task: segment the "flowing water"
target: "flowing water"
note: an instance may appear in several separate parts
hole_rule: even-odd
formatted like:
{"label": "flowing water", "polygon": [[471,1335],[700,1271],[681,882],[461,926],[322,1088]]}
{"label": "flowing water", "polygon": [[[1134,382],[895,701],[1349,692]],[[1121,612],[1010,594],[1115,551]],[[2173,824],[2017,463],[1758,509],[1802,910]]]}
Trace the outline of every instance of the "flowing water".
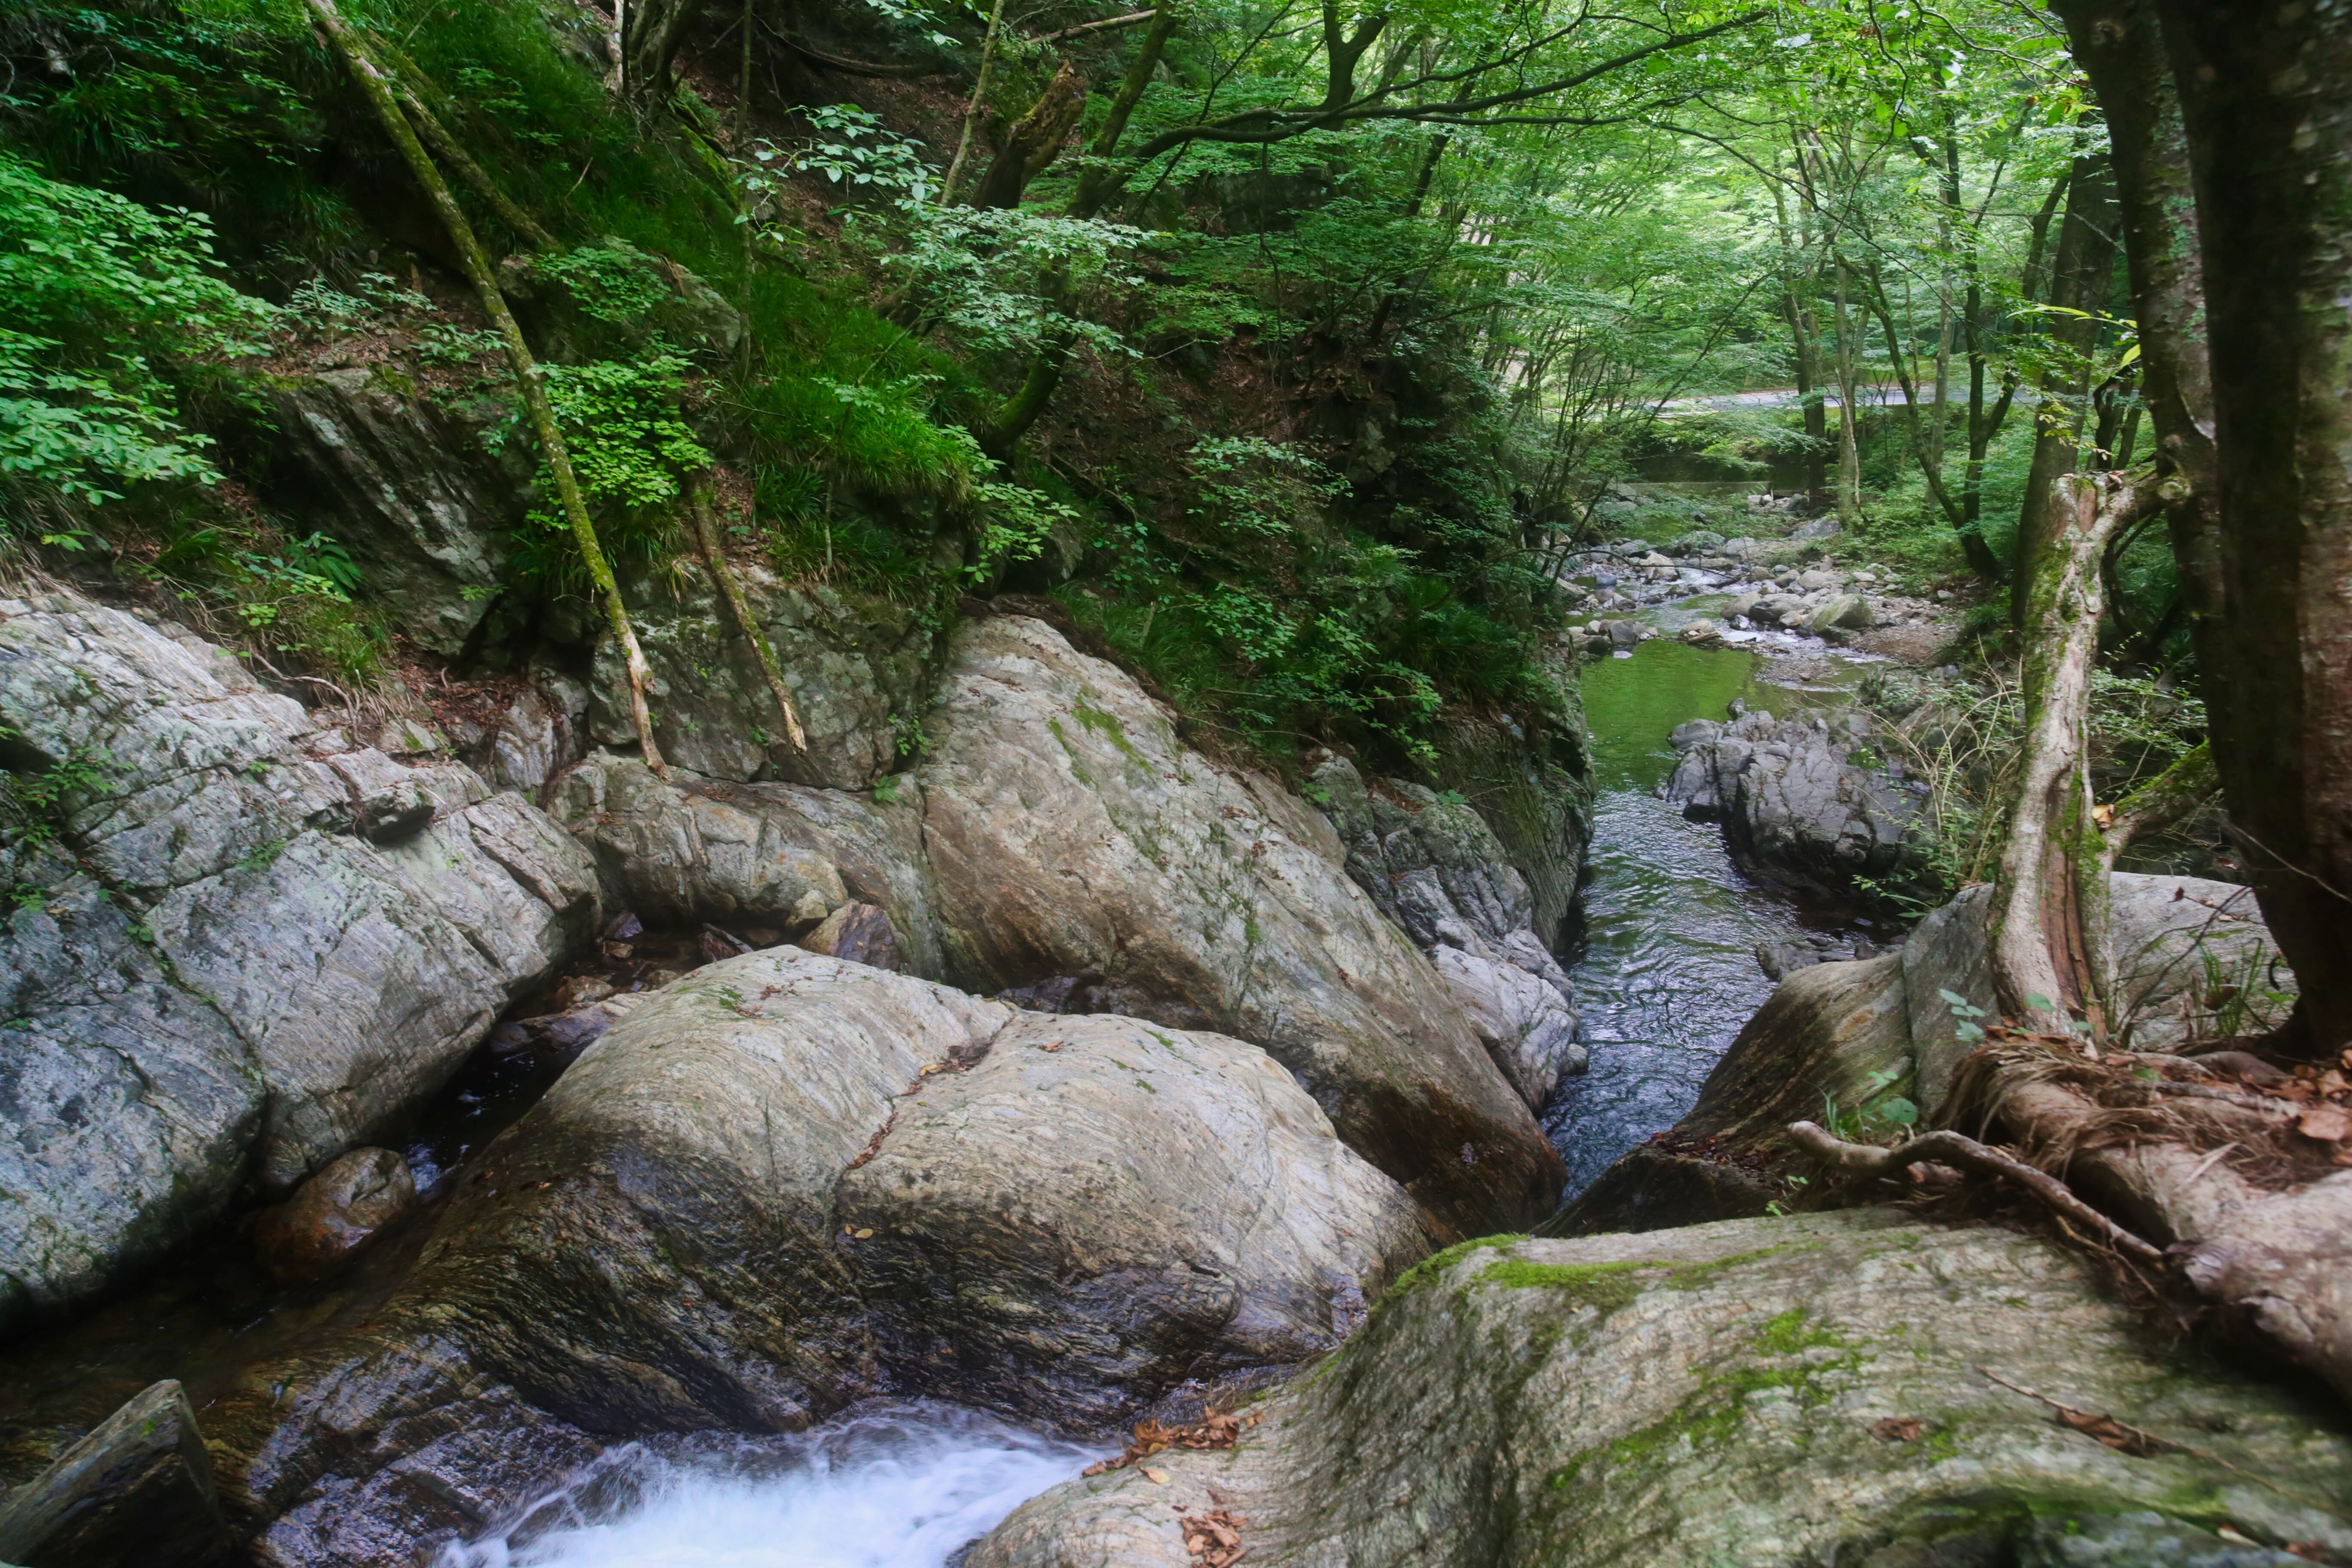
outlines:
{"label": "flowing water", "polygon": [[613,1449],[507,1526],[475,1542],[445,1550],[434,1568],[937,1568],[1020,1505],[1109,1451],[1051,1439],[972,1410],[927,1401],[876,1405],[796,1436],[761,1439],[724,1436],[631,1444]]}
{"label": "flowing water", "polygon": [[1580,946],[1569,968],[1591,1059],[1587,1074],[1568,1079],[1545,1117],[1548,1133],[1568,1164],[1572,1196],[1635,1143],[1675,1124],[1691,1108],[1708,1072],[1773,986],[1755,955],[1758,943],[1801,930],[1839,930],[1850,923],[1841,911],[1806,909],[1785,893],[1757,886],[1734,866],[1719,826],[1690,822],[1655,794],[1675,765],[1668,738],[1675,727],[1694,719],[1723,720],[1735,698],[1781,713],[1841,697],[1834,688],[1798,686],[1755,653],[1657,640],[1588,667],[1580,686],[1592,744],[1595,800]]}

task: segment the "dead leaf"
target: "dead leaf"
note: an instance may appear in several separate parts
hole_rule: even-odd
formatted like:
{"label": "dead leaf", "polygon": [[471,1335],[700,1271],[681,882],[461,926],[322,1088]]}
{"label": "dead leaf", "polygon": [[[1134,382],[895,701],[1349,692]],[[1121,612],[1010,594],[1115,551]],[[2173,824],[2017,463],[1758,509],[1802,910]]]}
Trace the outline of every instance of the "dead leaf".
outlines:
{"label": "dead leaf", "polygon": [[2305,1137],[2324,1142],[2340,1142],[2352,1138],[2352,1112],[2340,1106],[2322,1103],[2305,1110],[2298,1121],[2298,1129]]}
{"label": "dead leaf", "polygon": [[1188,1555],[1199,1559],[1203,1568],[1229,1568],[1247,1553],[1239,1535],[1248,1520],[1222,1509],[1204,1515],[1181,1517],[1179,1522]]}
{"label": "dead leaf", "polygon": [[1147,1479],[1156,1485],[1166,1485],[1170,1483],[1171,1479],[1167,1472],[1157,1468],[1144,1468],[1141,1472]]}
{"label": "dead leaf", "polygon": [[1870,1426],[1871,1435],[1883,1441],[1909,1442],[1918,1440],[1924,1430],[1924,1423],[1917,1418],[1888,1416],[1878,1420]]}
{"label": "dead leaf", "polygon": [[2102,829],[2109,827],[2114,824],[2114,807],[2109,805],[2098,805],[2094,806],[2093,813],[2094,822]]}
{"label": "dead leaf", "polygon": [[2110,1415],[2087,1413],[2061,1405],[2056,1407],[2055,1418],[2060,1424],[2094,1437],[2105,1446],[2131,1457],[2147,1458],[2166,1450],[2170,1445],[2148,1433],[2118,1421]]}
{"label": "dead leaf", "polygon": [[875,1233],[871,1227],[858,1228],[854,1233],[855,1238],[862,1240],[871,1238]]}

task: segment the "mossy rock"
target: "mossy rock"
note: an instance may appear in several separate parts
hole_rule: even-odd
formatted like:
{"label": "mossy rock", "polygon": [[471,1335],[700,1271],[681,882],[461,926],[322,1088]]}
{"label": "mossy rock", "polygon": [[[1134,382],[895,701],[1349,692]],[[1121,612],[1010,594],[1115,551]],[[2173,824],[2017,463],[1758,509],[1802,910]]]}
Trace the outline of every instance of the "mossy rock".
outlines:
{"label": "mossy rock", "polygon": [[[1185,1564],[1179,1519],[1221,1507],[1243,1517],[1252,1561],[1351,1568],[1767,1564],[2276,1563],[2288,1544],[2352,1549],[2352,1447],[2340,1409],[2162,1344],[2136,1316],[2102,1296],[2081,1260],[2030,1237],[1991,1227],[1926,1226],[1883,1211],[1852,1211],[1559,1242],[1500,1237],[1454,1248],[1409,1271],[1348,1348],[1266,1403],[1262,1421],[1234,1450],[1156,1457],[1163,1485],[1130,1468],[1068,1483],[1025,1504],[974,1551],[971,1568]],[[2059,1420],[2057,1404],[2149,1435],[2119,1449]]]}

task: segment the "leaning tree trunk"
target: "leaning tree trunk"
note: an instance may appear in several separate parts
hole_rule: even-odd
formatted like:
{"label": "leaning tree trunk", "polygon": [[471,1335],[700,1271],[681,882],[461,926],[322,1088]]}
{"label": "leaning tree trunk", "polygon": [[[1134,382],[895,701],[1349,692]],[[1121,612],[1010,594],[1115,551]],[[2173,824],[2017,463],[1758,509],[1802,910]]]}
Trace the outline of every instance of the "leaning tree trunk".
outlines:
{"label": "leaning tree trunk", "polygon": [[2091,387],[2087,359],[2097,340],[2098,323],[2091,318],[2107,303],[2114,255],[2116,183],[2105,153],[2079,160],[2067,186],[2066,207],[2052,271],[2047,303],[2057,309],[2045,333],[2062,348],[2062,367],[2040,379],[2041,400],[2034,411],[2037,436],[2011,561],[2012,620],[2024,629],[2041,557],[2057,529],[2067,527],[2066,504],[2057,496],[2057,479],[2076,468],[2083,419],[2083,402]]}
{"label": "leaning tree trunk", "polygon": [[632,715],[646,763],[658,773],[667,771],[653,734],[646,692],[651,674],[630,622],[616,581],[595,532],[539,368],[499,290],[494,274],[467,219],[400,109],[389,83],[368,58],[362,44],[341,21],[331,0],[307,0],[310,9],[432,203],[458,254],[482,310],[499,334],[586,568],[604,604],[608,621],[624,653],[631,695]]}
{"label": "leaning tree trunk", "polygon": [[2105,1035],[2109,967],[2104,949],[2108,854],[2092,790],[2087,741],[2091,682],[2105,599],[2099,563],[2109,538],[2166,497],[2153,481],[2112,473],[2061,476],[2048,513],[2052,521],[2028,594],[2021,690],[2025,726],[2020,779],[2000,862],[1990,931],[1992,975],[2000,1012],[2044,1032],[2070,1033],[2074,1011],[2086,1016],[2095,1038]]}
{"label": "leaning tree trunk", "polygon": [[2221,5],[2164,0],[2158,5],[2188,129],[2210,343],[2219,497],[2211,597],[2196,626],[2215,749],[2232,825],[2267,923],[2298,979],[2295,1045],[2328,1057],[2352,1042],[2352,402],[2344,393],[2352,381],[2352,16],[2337,5]]}

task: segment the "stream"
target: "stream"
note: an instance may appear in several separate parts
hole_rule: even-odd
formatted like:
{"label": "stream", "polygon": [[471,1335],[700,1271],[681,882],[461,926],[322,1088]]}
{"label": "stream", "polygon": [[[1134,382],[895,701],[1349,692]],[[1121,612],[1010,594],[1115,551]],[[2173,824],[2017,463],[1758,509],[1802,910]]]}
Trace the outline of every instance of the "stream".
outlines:
{"label": "stream", "polygon": [[[1579,1194],[1629,1148],[1677,1122],[1691,1109],[1710,1069],[1773,987],[1756,957],[1759,943],[1804,931],[1846,932],[1857,926],[1849,910],[1813,908],[1748,879],[1734,864],[1718,824],[1691,822],[1656,795],[1676,763],[1667,741],[1675,727],[1693,719],[1722,720],[1734,699],[1782,714],[1847,700],[1836,678],[1859,668],[1837,660],[1777,661],[1743,649],[1697,647],[1662,638],[1588,665],[1580,683],[1592,743],[1594,806],[1580,949],[1565,952],[1591,1062],[1586,1074],[1567,1079],[1545,1115],[1546,1131],[1569,1166],[1568,1195]],[[1819,676],[1826,668],[1831,679],[1807,685],[1796,672]]]}
{"label": "stream", "polygon": [[432,1568],[938,1568],[1026,1500],[1111,1451],[1047,1438],[982,1413],[931,1401],[879,1402],[798,1435],[762,1438],[715,1435],[618,1446],[525,1511],[520,1519],[472,1543],[444,1549]]}

